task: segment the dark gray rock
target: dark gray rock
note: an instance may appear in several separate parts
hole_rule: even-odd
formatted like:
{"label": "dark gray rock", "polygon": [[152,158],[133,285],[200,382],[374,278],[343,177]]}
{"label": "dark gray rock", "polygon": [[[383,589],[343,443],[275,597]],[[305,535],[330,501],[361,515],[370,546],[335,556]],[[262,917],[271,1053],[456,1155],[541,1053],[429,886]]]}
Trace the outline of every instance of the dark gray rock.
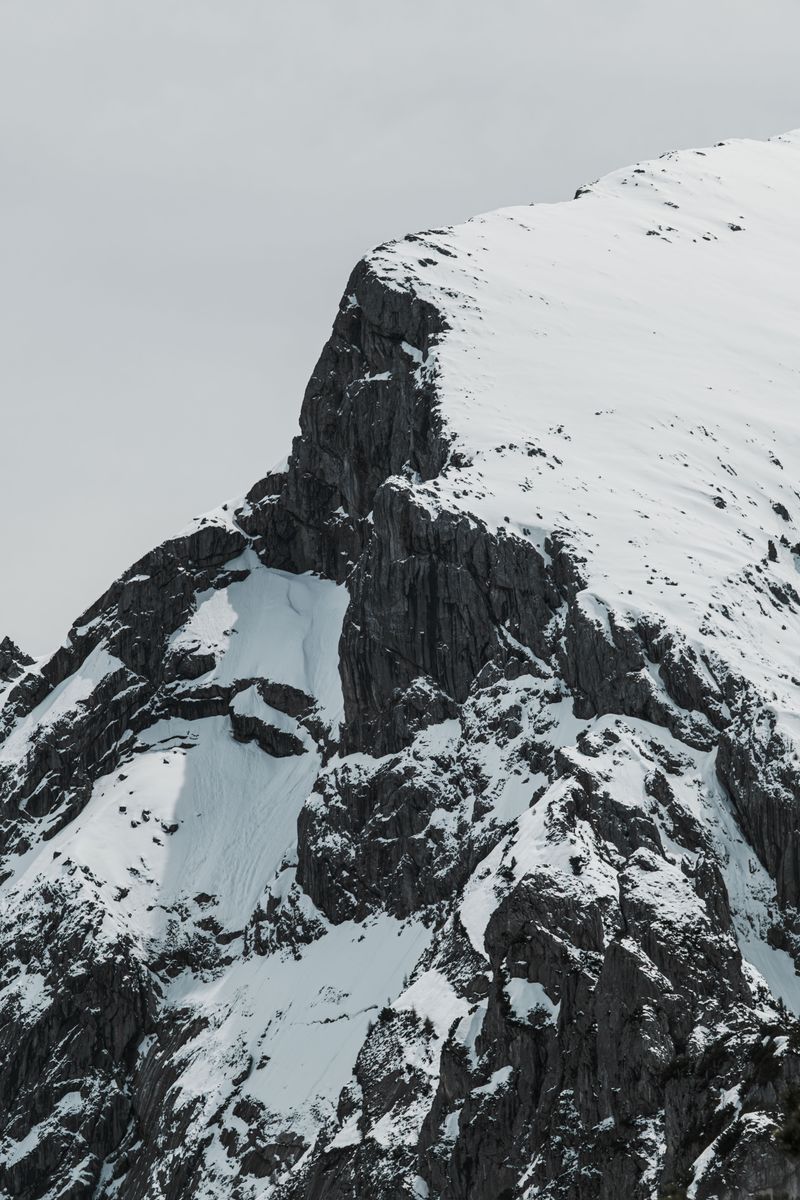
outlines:
{"label": "dark gray rock", "polygon": [[10,682],[19,678],[27,667],[33,664],[34,660],[26,654],[8,637],[4,637],[0,642],[0,682]]}
{"label": "dark gray rock", "polygon": [[741,713],[720,738],[716,762],[717,776],[729,793],[744,831],[762,863],[777,883],[779,897],[784,906],[800,907],[800,777],[793,749],[776,728],[775,713],[752,702],[744,705]]}

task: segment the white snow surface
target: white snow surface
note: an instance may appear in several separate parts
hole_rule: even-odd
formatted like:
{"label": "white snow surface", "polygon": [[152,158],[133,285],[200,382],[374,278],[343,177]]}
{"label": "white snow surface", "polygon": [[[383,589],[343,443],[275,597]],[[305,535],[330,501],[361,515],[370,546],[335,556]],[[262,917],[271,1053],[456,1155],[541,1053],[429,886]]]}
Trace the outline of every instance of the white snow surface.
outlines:
{"label": "white snow surface", "polygon": [[187,1067],[181,1077],[180,1089],[185,1096],[202,1096],[209,1116],[213,1114],[228,1091],[231,1064],[252,1063],[243,1092],[261,1102],[274,1117],[276,1130],[290,1125],[312,1139],[322,1121],[332,1119],[341,1088],[347,1083],[370,1020],[374,1021],[379,1008],[400,990],[404,974],[413,968],[431,936],[419,922],[401,923],[386,914],[362,924],[350,922],[330,927],[323,936],[309,945],[299,959],[289,956],[254,957],[240,961],[222,977],[205,982],[183,975],[170,990],[170,1003],[188,1005],[211,1017],[210,1027],[186,1048]]}
{"label": "white snow surface", "polygon": [[542,1012],[550,1023],[557,1024],[560,1004],[553,1002],[541,984],[537,982],[530,982],[526,979],[512,978],[507,983],[505,987],[506,993],[514,1015],[521,1021],[526,1021],[536,1012]]}
{"label": "white snow surface", "polygon": [[229,564],[230,569],[249,568],[247,579],[198,595],[196,610],[184,626],[171,636],[170,650],[213,652],[218,664],[202,679],[211,683],[227,684],[250,677],[262,677],[292,686],[314,697],[328,721],[338,725],[343,707],[338,667],[338,641],[349,594],[344,587],[310,574],[300,575],[264,567],[250,548]]}
{"label": "white snow surface", "polygon": [[[421,486],[432,504],[470,511],[489,525],[541,545],[549,530],[563,530],[586,557],[592,611],[655,611],[693,639],[706,641],[756,683],[775,690],[777,704],[797,721],[798,617],[778,621],[748,588],[735,589],[747,569],[789,528],[772,506],[783,503],[793,523],[800,519],[796,482],[800,465],[800,342],[796,335],[800,298],[800,131],[765,141],[730,141],[710,149],[679,152],[609,174],[572,202],[500,209],[459,225],[381,247],[371,257],[375,271],[401,289],[412,279],[414,290],[442,311],[449,327],[420,368],[435,377],[444,423],[471,464]],[[771,569],[776,581],[798,582],[795,557],[783,548]]]}

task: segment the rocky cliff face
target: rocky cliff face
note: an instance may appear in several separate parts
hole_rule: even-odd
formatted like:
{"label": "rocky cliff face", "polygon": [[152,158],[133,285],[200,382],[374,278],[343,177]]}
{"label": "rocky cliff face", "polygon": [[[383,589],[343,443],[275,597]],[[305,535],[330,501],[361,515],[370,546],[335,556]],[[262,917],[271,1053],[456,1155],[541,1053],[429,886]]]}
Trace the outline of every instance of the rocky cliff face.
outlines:
{"label": "rocky cliff face", "polygon": [[79,619],[56,654],[35,664],[7,639],[0,644],[1,994],[0,1189],[24,1200],[213,1200],[505,1200],[800,1196],[800,777],[798,773],[800,525],[797,309],[800,256],[800,137],[676,154],[608,177],[566,205],[507,210],[378,249],[355,269],[307,393],[289,463],[138,562]]}

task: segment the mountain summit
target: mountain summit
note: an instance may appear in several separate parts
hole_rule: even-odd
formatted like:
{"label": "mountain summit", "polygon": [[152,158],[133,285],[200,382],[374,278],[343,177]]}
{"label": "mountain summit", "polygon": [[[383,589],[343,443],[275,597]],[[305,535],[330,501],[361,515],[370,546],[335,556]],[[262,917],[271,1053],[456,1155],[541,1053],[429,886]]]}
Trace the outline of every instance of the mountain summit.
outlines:
{"label": "mountain summit", "polygon": [[605,177],[563,204],[510,208],[380,247],[356,266],[305,396],[292,454],[239,500],[224,504],[142,558],[82,615],[54,656],[34,663],[7,639],[0,644],[1,941],[0,1188],[22,1200],[704,1200],[800,1194],[800,346],[800,134],[666,155]]}

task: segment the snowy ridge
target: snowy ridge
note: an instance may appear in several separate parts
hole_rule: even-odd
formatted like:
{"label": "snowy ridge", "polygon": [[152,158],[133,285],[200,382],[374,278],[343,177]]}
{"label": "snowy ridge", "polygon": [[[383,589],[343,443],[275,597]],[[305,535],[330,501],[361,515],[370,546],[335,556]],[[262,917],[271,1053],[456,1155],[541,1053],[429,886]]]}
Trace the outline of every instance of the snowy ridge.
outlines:
{"label": "snowy ridge", "polygon": [[655,611],[776,695],[776,703],[793,713],[797,702],[796,622],[775,620],[759,571],[772,540],[778,555],[769,575],[777,584],[797,585],[796,553],[785,543],[800,517],[800,503],[792,470],[800,444],[800,413],[796,404],[800,351],[793,333],[797,311],[796,263],[800,257],[800,131],[765,142],[731,141],[709,150],[674,153],[610,175],[580,192],[577,202],[504,209],[376,251],[371,259],[375,272],[402,287],[411,279],[416,292],[447,314],[448,330],[425,364],[437,380],[443,420],[455,439],[460,465],[426,484],[438,505],[467,512],[536,544],[553,529],[564,530],[584,559],[591,602],[625,615]]}

